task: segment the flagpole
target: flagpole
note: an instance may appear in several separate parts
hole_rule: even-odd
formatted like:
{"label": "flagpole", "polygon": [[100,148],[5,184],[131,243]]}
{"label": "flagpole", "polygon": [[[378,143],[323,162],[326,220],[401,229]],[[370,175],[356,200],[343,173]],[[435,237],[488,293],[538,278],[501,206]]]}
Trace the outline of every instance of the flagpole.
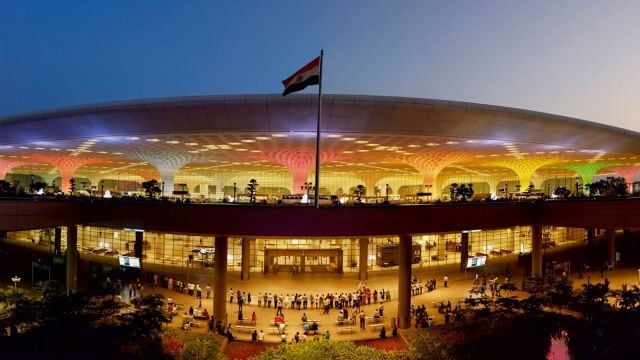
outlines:
{"label": "flagpole", "polygon": [[316,142],[316,148],[315,171],[315,189],[314,193],[315,209],[319,208],[319,202],[320,178],[319,174],[320,170],[320,149],[321,127],[321,120],[322,98],[322,92],[323,56],[325,50],[321,49],[320,57],[320,61],[318,101],[317,121]]}

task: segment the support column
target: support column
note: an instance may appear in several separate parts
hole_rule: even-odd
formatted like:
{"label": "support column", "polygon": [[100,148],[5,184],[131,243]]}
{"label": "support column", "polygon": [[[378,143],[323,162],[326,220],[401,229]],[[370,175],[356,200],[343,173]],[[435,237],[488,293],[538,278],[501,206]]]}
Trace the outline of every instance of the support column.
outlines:
{"label": "support column", "polygon": [[403,329],[410,328],[410,315],[411,295],[410,286],[412,259],[412,237],[409,235],[400,235],[399,254],[398,288],[398,322],[397,327]]}
{"label": "support column", "polygon": [[226,304],[227,286],[226,282],[227,266],[228,238],[225,236],[215,236],[214,272],[213,303],[214,317],[216,321],[220,320],[223,324],[227,324]]}
{"label": "support column", "polygon": [[467,260],[469,256],[469,232],[464,232],[462,233],[461,234],[461,257],[460,270],[465,270],[467,262]]}
{"label": "support column", "polygon": [[67,227],[66,271],[66,285],[68,294],[77,291],[78,287],[78,282],[77,278],[78,274],[78,261],[77,238],[77,226],[73,225]]}
{"label": "support column", "polygon": [[62,230],[61,227],[56,227],[54,230],[54,255],[59,256],[60,256],[62,252],[61,247]]}
{"label": "support column", "polygon": [[542,225],[538,224],[532,224],[532,231],[531,260],[532,258],[531,275],[533,277],[542,277]]}
{"label": "support column", "polygon": [[143,248],[144,232],[142,231],[135,231],[134,254],[134,256],[138,258],[139,259],[140,267],[138,272],[138,276],[141,280],[142,282],[143,276]]}
{"label": "support column", "polygon": [[251,246],[250,238],[242,238],[241,259],[241,271],[240,276],[241,280],[249,280],[250,278],[251,257],[250,250],[250,244]]}
{"label": "support column", "polygon": [[445,234],[438,234],[437,247],[436,245],[437,255],[437,259],[438,261],[442,261],[446,259],[446,241]]}
{"label": "support column", "polygon": [[610,265],[614,267],[617,265],[616,262],[616,252],[615,233],[615,229],[606,229],[607,246],[608,250],[608,264],[612,264]]}
{"label": "support column", "polygon": [[369,238],[359,238],[359,262],[358,260],[359,267],[359,277],[358,275],[359,280],[368,280],[368,250]]}

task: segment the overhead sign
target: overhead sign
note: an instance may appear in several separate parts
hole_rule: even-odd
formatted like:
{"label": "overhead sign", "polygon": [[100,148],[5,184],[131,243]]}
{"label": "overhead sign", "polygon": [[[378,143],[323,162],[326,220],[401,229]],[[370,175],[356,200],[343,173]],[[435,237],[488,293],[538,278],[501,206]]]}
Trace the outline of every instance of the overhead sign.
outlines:
{"label": "overhead sign", "polygon": [[136,257],[124,256],[119,256],[119,264],[122,266],[138,268],[140,268],[140,259]]}
{"label": "overhead sign", "polygon": [[471,268],[485,266],[487,257],[485,256],[478,256],[476,257],[469,257],[467,260],[467,268]]}

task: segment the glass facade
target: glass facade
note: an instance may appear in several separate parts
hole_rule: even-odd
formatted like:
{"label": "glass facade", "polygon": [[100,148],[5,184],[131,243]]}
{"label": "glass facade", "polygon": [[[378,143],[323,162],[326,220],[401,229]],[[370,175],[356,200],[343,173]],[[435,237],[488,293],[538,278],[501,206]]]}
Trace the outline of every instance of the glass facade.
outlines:
{"label": "glass facade", "polygon": [[[250,272],[300,271],[313,272],[321,271],[359,272],[360,239],[346,238],[323,238],[317,239],[295,238],[238,238],[230,237],[227,255],[228,271],[240,271],[243,257],[243,241],[247,241]],[[214,237],[206,235],[162,233],[146,231],[143,236],[143,262],[175,268],[212,268],[214,263]],[[107,263],[115,263],[118,255],[134,256],[135,230],[84,226],[78,226],[78,248],[81,256],[89,256],[94,262],[103,259]],[[531,226],[518,226],[512,228],[469,231],[469,256],[486,256],[490,260],[531,252]],[[460,232],[413,235],[413,268],[419,268],[461,263],[462,236]],[[399,237],[368,237],[367,265],[368,271],[384,271],[397,270],[397,260],[399,245]],[[586,238],[586,230],[582,228],[553,227],[545,226],[542,230],[542,248],[547,249],[583,244]],[[27,246],[31,246],[53,253],[55,246],[55,229],[50,228],[26,231],[8,232],[6,240]],[[66,227],[61,229],[60,251],[64,252],[66,248]]]}

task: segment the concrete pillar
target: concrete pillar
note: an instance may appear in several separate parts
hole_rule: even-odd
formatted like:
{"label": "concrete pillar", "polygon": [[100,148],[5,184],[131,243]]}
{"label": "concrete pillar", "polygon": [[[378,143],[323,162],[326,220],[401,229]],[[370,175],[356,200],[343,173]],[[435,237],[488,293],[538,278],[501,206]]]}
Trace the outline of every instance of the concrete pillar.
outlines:
{"label": "concrete pillar", "polygon": [[615,229],[606,229],[607,246],[608,250],[608,263],[612,265],[612,266],[616,266],[616,252],[615,233]]}
{"label": "concrete pillar", "polygon": [[532,258],[531,275],[533,277],[542,277],[542,225],[538,224],[532,224],[532,233],[531,258]]}
{"label": "concrete pillar", "polygon": [[589,245],[593,245],[595,241],[595,228],[587,228],[587,244]]}
{"label": "concrete pillar", "polygon": [[446,259],[446,241],[445,234],[438,234],[437,247],[436,245],[437,253],[437,259],[438,261],[442,261]]}
{"label": "concrete pillar", "polygon": [[73,292],[77,291],[78,287],[78,282],[77,278],[78,274],[78,261],[77,238],[77,226],[73,225],[67,227],[67,236],[66,277],[66,281],[67,293]]}
{"label": "concrete pillar", "polygon": [[513,251],[515,254],[520,249],[516,249],[515,238],[515,232],[514,228],[508,228],[507,231],[507,249]]}
{"label": "concrete pillar", "polygon": [[[304,273],[306,268],[306,256],[303,250],[302,252],[298,266],[297,273]],[[342,259],[337,258],[336,261],[336,266],[339,268],[341,265],[341,261]]]}
{"label": "concrete pillar", "polygon": [[368,280],[368,250],[369,238],[359,238],[359,262],[358,260],[359,267],[359,277],[358,275],[359,280]]}
{"label": "concrete pillar", "polygon": [[144,232],[142,231],[135,231],[134,254],[134,256],[138,258],[139,259],[140,267],[138,271],[138,276],[141,280],[142,282],[143,276],[142,278],[143,272],[143,250]]}
{"label": "concrete pillar", "polygon": [[61,227],[56,227],[54,230],[54,255],[59,256],[62,254],[61,245],[62,231]]}
{"label": "concrete pillar", "polygon": [[398,288],[398,322],[397,327],[403,329],[410,328],[410,316],[411,294],[410,287],[412,259],[412,237],[409,235],[400,235],[399,254]]}
{"label": "concrete pillar", "polygon": [[214,273],[213,300],[214,320],[221,320],[223,324],[227,323],[226,311],[227,287],[226,281],[227,267],[228,237],[224,236],[215,236]]}
{"label": "concrete pillar", "polygon": [[464,270],[466,267],[467,260],[469,256],[469,233],[464,231],[461,235],[461,257],[460,270]]}
{"label": "concrete pillar", "polygon": [[240,276],[241,280],[250,280],[251,254],[250,247],[251,249],[251,243],[249,238],[242,238],[242,242],[241,265],[241,271]]}

